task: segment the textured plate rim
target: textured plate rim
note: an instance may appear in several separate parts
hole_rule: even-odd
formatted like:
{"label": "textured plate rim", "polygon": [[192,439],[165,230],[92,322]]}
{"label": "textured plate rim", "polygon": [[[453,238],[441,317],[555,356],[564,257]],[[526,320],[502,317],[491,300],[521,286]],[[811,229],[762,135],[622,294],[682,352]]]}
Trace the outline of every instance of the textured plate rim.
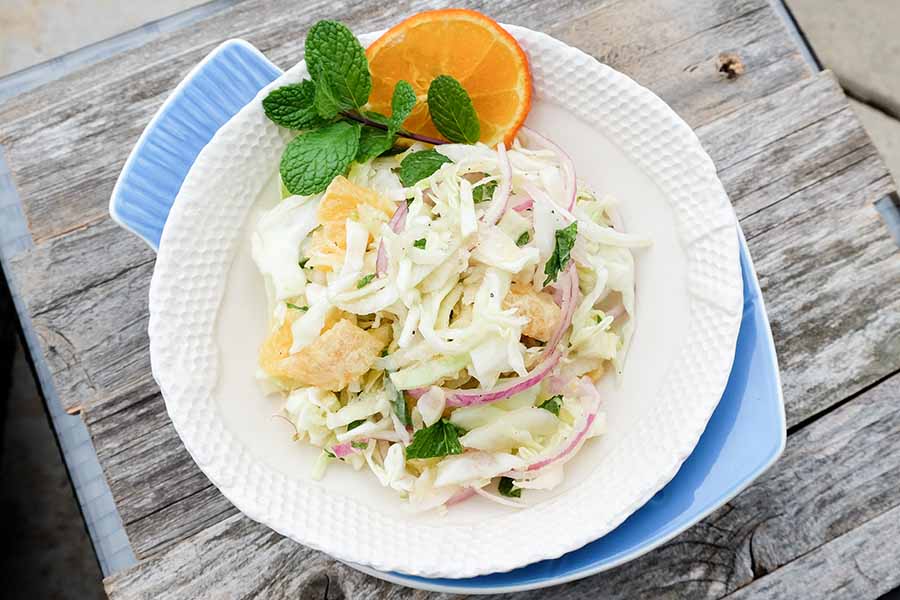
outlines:
{"label": "textured plate rim", "polygon": [[[541,506],[552,511],[554,527],[546,531],[553,543],[544,538],[541,551],[526,543],[486,544],[481,532],[466,531],[466,543],[490,549],[490,556],[470,552],[449,571],[445,560],[419,546],[413,551],[399,541],[417,537],[403,521],[392,553],[380,544],[334,543],[349,527],[343,522],[324,528],[298,514],[271,503],[270,494],[292,491],[291,502],[309,502],[311,494],[338,505],[327,507],[363,527],[372,526],[370,518],[392,520],[351,499],[318,496],[323,491],[305,487],[251,460],[222,423],[195,406],[201,401],[208,400],[215,381],[216,348],[212,339],[215,317],[192,314],[186,340],[177,345],[182,329],[173,324],[186,317],[166,302],[167,294],[195,288],[216,296],[216,307],[224,288],[223,277],[197,283],[176,273],[202,267],[226,272],[236,245],[236,231],[226,240],[204,238],[211,248],[218,242],[225,250],[212,264],[172,257],[162,242],[150,291],[151,318],[149,326],[153,372],[166,401],[167,410],[188,451],[207,476],[244,514],[295,540],[343,560],[369,565],[381,571],[395,570],[419,576],[461,578],[506,571],[541,560],[558,557],[610,532],[672,478],[696,444],[724,389],[731,367],[740,319],[742,295],[736,236],[721,236],[722,231],[731,232],[736,219],[712,164],[692,130],[659,98],[624,75],[600,63],[584,53],[546,35],[520,27],[507,26],[540,60],[543,52],[575,62],[614,83],[617,92],[631,94],[649,113],[667,128],[667,147],[677,147],[678,161],[686,161],[691,168],[679,169],[677,181],[705,201],[702,221],[686,207],[672,204],[682,241],[687,247],[718,235],[716,249],[725,254],[710,269],[691,261],[688,276],[710,293],[712,300],[695,298],[691,305],[693,320],[702,307],[706,316],[715,313],[723,330],[712,340],[717,346],[709,367],[700,371],[703,385],[717,390],[715,394],[704,393],[702,402],[680,406],[695,411],[688,427],[670,433],[681,440],[652,465],[663,464],[666,469],[652,469],[631,488],[642,490],[628,495],[629,503],[603,521],[592,521],[590,526],[565,527],[565,540],[556,535],[560,523],[570,520],[574,509],[585,496],[591,477],[574,489]],[[163,231],[163,240],[176,240],[201,207],[190,200],[202,187],[198,173],[212,164],[233,129],[255,119],[255,126],[265,130],[258,101],[252,102],[222,128],[202,152],[189,173]],[[642,154],[625,139],[618,144],[662,189],[670,202],[677,191],[659,181],[667,175],[641,162]],[[186,358],[211,362],[213,371],[206,377],[177,377]],[[272,87],[299,79],[306,72],[302,63],[260,91],[257,100]],[[659,403],[646,418],[667,430],[665,410],[672,403]],[[686,340],[698,351],[705,347],[693,332]],[[498,518],[507,527],[523,519],[512,515]],[[270,492],[265,499],[247,488],[261,486]],[[260,132],[280,138],[282,146],[287,136],[282,132]]]}

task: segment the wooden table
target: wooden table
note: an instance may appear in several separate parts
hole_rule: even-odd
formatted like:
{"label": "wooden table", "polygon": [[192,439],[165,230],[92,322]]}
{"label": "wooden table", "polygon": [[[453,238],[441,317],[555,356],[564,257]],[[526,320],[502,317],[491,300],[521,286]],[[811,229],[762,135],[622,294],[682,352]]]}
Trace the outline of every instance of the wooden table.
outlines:
{"label": "wooden table", "polygon": [[[540,29],[586,51],[654,90],[694,127],[715,162],[745,232],[761,280],[782,369],[789,434],[786,453],[772,469],[723,508],[661,548],[621,568],[556,588],[521,594],[522,598],[640,597],[823,597],[874,598],[900,583],[900,331],[900,254],[872,202],[897,203],[893,183],[832,75],[811,67],[768,0],[677,0],[586,0],[457,2],[478,8],[501,20]],[[425,0],[383,3],[250,1],[11,100],[0,108],[0,141],[27,221],[30,240],[5,248],[4,267],[19,301],[24,327],[36,334],[33,360],[46,370],[61,401],[85,420],[139,564],[105,579],[112,598],[216,597],[423,598],[431,596],[380,582],[286,539],[240,515],[195,466],[175,433],[149,369],[147,292],[155,256],[140,240],[115,226],[107,216],[107,201],[123,161],[150,117],[182,76],[222,39],[243,36],[284,67],[300,59],[305,30],[318,18],[339,18],[359,32],[383,28],[403,16],[440,3]],[[720,54],[733,52],[743,64],[743,73],[729,79],[720,67]]]}

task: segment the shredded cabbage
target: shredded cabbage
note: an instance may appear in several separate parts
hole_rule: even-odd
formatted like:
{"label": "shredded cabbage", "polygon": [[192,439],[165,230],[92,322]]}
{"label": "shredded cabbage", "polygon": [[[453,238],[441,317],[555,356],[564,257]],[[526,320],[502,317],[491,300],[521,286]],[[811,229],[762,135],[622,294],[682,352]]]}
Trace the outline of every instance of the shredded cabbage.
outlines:
{"label": "shredded cabbage", "polygon": [[[475,492],[502,503],[520,507],[522,499],[507,500],[481,489],[500,477],[514,477],[513,490],[552,489],[564,481],[563,461],[529,471],[529,465],[605,431],[604,413],[581,397],[576,378],[598,379],[608,366],[620,374],[634,326],[634,250],[650,243],[646,238],[622,230],[614,198],[595,196],[553,150],[524,148],[517,140],[506,153],[481,145],[446,144],[434,148],[452,161],[408,188],[397,177],[403,158],[426,147],[417,143],[404,152],[353,165],[342,185],[360,191],[356,199],[325,192],[313,197],[288,196],[260,218],[250,242],[269,297],[270,336],[257,375],[267,392],[284,395],[283,414],[296,428],[295,439],[322,448],[312,476],[325,477],[327,466],[340,462],[371,471],[380,484],[397,492],[413,511],[440,509]],[[544,380],[498,399],[468,406],[454,400],[454,391],[492,391],[529,374],[554,348],[562,355]],[[557,232],[577,220],[577,234],[570,259],[577,288],[565,306],[564,267],[550,287],[544,288],[547,261],[557,260]],[[555,331],[567,309],[572,325],[560,330],[558,348],[546,347],[548,340],[528,338],[527,331]],[[318,386],[308,379],[327,375],[342,382],[340,389]],[[323,342],[339,321],[351,337]],[[408,206],[390,220],[390,207]],[[413,442],[419,454],[406,456]],[[302,368],[315,360],[316,372]],[[342,215],[329,221],[321,215]]]}

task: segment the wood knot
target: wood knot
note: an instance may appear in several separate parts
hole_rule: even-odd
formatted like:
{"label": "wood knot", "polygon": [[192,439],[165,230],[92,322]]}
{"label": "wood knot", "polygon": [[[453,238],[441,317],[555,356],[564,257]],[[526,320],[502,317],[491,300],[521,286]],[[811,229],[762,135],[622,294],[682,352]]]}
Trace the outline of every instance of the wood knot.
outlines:
{"label": "wood knot", "polygon": [[745,70],[744,64],[740,58],[736,53],[728,52],[723,52],[719,54],[717,61],[717,68],[718,72],[724,75],[727,79],[731,80],[735,79],[743,74]]}

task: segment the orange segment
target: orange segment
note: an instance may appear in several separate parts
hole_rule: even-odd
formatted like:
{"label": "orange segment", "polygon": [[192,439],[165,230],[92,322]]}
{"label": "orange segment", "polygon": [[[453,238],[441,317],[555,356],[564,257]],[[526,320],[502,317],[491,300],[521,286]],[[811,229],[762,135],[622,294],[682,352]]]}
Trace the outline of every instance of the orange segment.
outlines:
{"label": "orange segment", "polygon": [[395,209],[395,204],[371,189],[356,185],[341,175],[333,179],[324,193],[317,211],[317,219],[322,226],[313,233],[309,253],[311,266],[325,270],[331,270],[341,263],[346,249],[346,222],[348,218],[361,223],[370,230],[370,243],[381,222],[388,221]]}
{"label": "orange segment", "polygon": [[404,124],[404,128],[415,133],[441,138],[429,117],[426,103],[428,86],[435,77],[442,74],[450,75],[460,82],[472,98],[481,126],[481,141],[492,146],[502,140],[509,147],[526,117],[531,105],[532,83],[527,57],[515,39],[492,19],[478,12],[464,9],[443,9],[423,12],[407,19],[390,29],[366,50],[373,82],[369,105],[372,110],[388,114],[394,86],[401,78],[410,82],[420,101]]}

